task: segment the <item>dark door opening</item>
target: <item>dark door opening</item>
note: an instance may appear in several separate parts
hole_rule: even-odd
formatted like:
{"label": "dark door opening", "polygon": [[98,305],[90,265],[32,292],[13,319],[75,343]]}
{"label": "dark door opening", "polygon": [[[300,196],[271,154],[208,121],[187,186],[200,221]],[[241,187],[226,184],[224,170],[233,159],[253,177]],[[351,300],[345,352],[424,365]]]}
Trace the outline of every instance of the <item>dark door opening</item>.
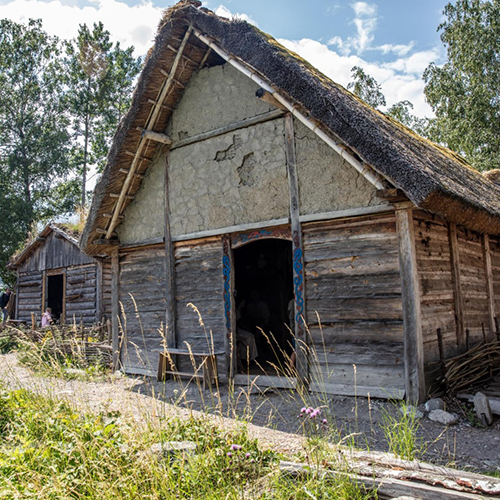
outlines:
{"label": "dark door opening", "polygon": [[234,250],[237,331],[235,353],[238,359],[238,371],[255,374],[278,375],[276,368],[286,371],[289,365],[289,358],[294,349],[293,335],[290,331],[289,304],[293,296],[292,244],[289,240],[267,239],[250,243]]}
{"label": "dark door opening", "polygon": [[56,275],[47,276],[47,286],[46,290],[47,296],[47,307],[50,307],[52,310],[52,318],[56,321],[60,321],[63,310],[64,286],[64,281],[63,274],[58,274]]}

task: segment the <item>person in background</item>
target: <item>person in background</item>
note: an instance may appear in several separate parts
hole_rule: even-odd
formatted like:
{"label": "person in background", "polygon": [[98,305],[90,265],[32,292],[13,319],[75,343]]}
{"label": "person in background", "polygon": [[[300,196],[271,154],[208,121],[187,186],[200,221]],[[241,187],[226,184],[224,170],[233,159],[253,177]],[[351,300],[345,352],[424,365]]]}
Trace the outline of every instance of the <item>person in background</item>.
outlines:
{"label": "person in background", "polygon": [[5,323],[7,319],[8,315],[7,305],[8,305],[10,298],[12,292],[11,292],[10,288],[7,288],[5,292],[3,292],[0,296],[0,307],[2,314],[2,322]]}
{"label": "person in background", "polygon": [[48,306],[46,310],[43,314],[41,320],[41,327],[43,328],[51,325],[52,323],[52,309],[49,307]]}

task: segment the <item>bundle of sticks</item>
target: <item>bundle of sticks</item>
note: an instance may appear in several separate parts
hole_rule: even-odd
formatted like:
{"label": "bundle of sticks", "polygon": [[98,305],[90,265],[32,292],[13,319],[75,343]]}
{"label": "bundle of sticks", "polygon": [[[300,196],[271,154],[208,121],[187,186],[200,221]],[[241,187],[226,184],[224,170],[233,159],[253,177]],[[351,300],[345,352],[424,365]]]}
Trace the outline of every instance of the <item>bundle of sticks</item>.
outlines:
{"label": "bundle of sticks", "polygon": [[442,370],[443,375],[441,380],[448,393],[452,394],[473,388],[491,379],[496,375],[500,373],[500,342],[497,340],[487,342],[482,342],[464,353],[443,362]]}

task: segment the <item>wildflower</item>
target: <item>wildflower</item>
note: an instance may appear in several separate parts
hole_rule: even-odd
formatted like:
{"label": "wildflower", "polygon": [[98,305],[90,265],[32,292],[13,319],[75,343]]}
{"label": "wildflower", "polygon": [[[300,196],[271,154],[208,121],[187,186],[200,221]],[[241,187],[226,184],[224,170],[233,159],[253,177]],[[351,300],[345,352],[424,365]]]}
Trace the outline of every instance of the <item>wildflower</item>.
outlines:
{"label": "wildflower", "polygon": [[242,446],[237,444],[232,444],[231,447],[232,450],[235,451],[240,451],[242,448]]}
{"label": "wildflower", "polygon": [[322,422],[325,426],[328,422],[327,419],[323,419]]}
{"label": "wildflower", "polygon": [[248,457],[249,459],[251,455],[249,454],[251,453],[246,453],[245,457],[248,459]]}
{"label": "wildflower", "polygon": [[305,413],[309,415],[313,410],[310,406],[309,409],[308,407],[305,411]]}
{"label": "wildflower", "polygon": [[304,407],[300,410],[301,414],[302,414],[306,412],[308,410],[306,409],[308,408]]}
{"label": "wildflower", "polygon": [[233,453],[232,455],[232,452],[228,452],[227,455],[228,457],[232,457]]}

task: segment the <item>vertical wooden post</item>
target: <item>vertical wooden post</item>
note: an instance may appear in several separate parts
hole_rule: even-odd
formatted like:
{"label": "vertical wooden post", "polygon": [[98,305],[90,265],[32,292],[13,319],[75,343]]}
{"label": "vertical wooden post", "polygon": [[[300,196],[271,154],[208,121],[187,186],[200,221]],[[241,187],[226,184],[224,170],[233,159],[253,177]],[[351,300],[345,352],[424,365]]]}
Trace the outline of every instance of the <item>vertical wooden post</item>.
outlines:
{"label": "vertical wooden post", "polygon": [[62,310],[60,320],[61,325],[64,325],[66,321],[66,294],[67,275],[67,271],[66,267],[63,271],[63,291],[62,306]]}
{"label": "vertical wooden post", "polygon": [[495,322],[496,311],[495,310],[495,298],[493,284],[493,280],[492,265],[490,243],[489,235],[483,234],[482,238],[484,263],[485,273],[488,308],[489,330],[486,336],[487,340],[493,340],[496,327]]}
{"label": "vertical wooden post", "polygon": [[166,300],[165,323],[165,331],[167,347],[176,348],[176,328],[175,305],[175,265],[174,246],[171,237],[170,215],[169,202],[169,156],[167,152],[165,163],[164,190],[164,207],[165,225],[164,229],[165,251],[166,285]]}
{"label": "vertical wooden post", "polygon": [[229,235],[224,235],[222,238],[223,262],[223,291],[224,313],[224,322],[226,329],[225,341],[226,361],[226,366],[228,370],[228,378],[233,379],[237,372],[237,367],[238,355],[236,347],[236,320],[234,312],[233,294],[234,286],[234,277],[232,255],[230,240]]}
{"label": "vertical wooden post", "polygon": [[111,257],[111,290],[112,312],[112,316],[111,320],[112,326],[112,342],[113,364],[113,369],[118,370],[121,361],[120,356],[120,343],[119,320],[120,311],[119,296],[119,276],[120,272],[119,257],[119,249],[115,248]]}
{"label": "vertical wooden post", "polygon": [[101,323],[103,320],[103,261],[99,259],[96,263],[96,316],[95,321]]}
{"label": "vertical wooden post", "polygon": [[306,383],[309,381],[308,348],[308,340],[306,334],[305,322],[306,314],[304,266],[302,234],[302,230],[299,218],[300,214],[299,193],[295,149],[295,142],[293,116],[289,113],[287,113],[284,120],[285,124],[285,143],[290,205],[290,219],[292,239],[293,263],[293,274],[295,309],[295,344],[297,372],[301,380]]}
{"label": "vertical wooden post", "polygon": [[41,313],[39,314],[43,314],[45,310],[46,306],[46,302],[47,296],[46,298],[47,277],[45,269],[42,273],[42,290],[41,309]]}
{"label": "vertical wooden post", "polygon": [[406,399],[413,403],[421,403],[425,398],[426,394],[424,370],[423,339],[421,321],[421,311],[420,294],[418,274],[412,209],[396,210],[396,221],[398,238],[400,269],[402,289],[402,303],[404,327],[404,349],[406,384]]}
{"label": "vertical wooden post", "polygon": [[459,250],[458,246],[457,229],[455,224],[450,223],[448,228],[449,238],[453,285],[456,327],[457,344],[460,352],[464,352],[465,347],[464,312],[462,287],[461,286],[460,267]]}
{"label": "vertical wooden post", "polygon": [[20,280],[19,275],[19,271],[16,271],[16,280],[15,299],[16,299],[15,306],[15,317],[14,319],[18,320],[19,318],[19,297],[20,285],[19,287]]}

